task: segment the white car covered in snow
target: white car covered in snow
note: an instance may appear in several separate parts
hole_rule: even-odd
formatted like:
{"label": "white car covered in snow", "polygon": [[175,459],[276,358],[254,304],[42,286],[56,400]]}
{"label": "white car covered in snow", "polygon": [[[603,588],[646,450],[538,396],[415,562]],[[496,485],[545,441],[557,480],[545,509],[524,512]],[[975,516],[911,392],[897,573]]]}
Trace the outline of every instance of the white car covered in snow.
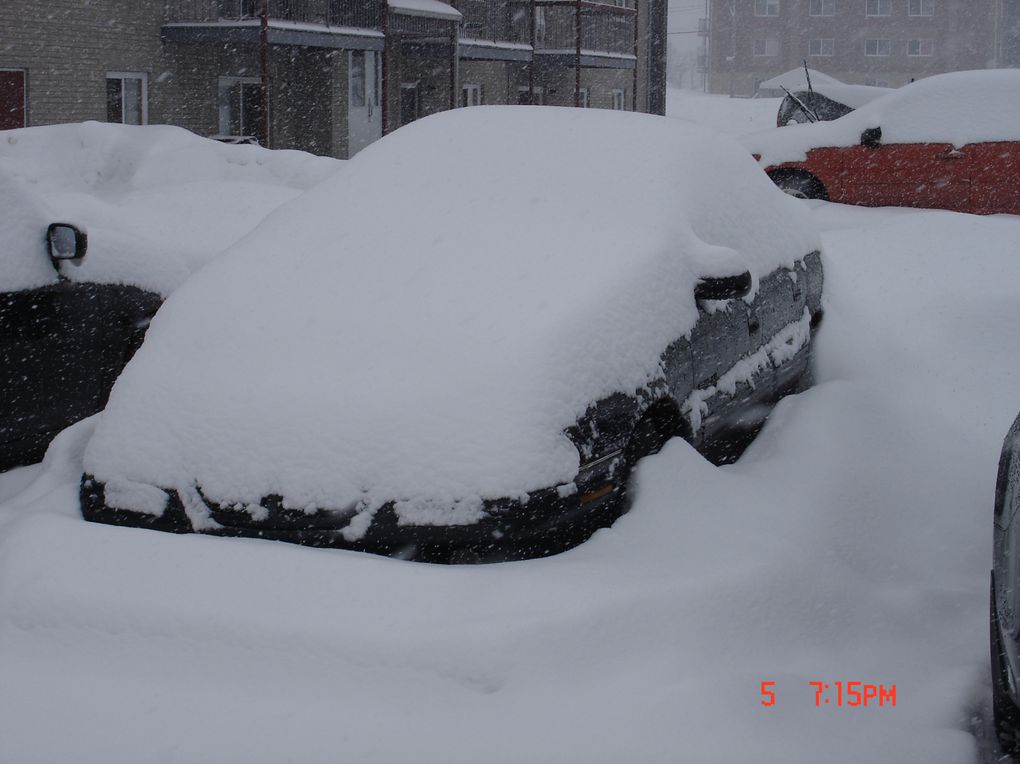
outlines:
{"label": "white car covered in snow", "polygon": [[483,107],[438,114],[399,130],[351,159],[344,171],[271,215],[252,233],[173,294],[154,319],[145,344],[122,374],[85,450],[80,505],[89,520],[176,531],[261,537],[437,560],[539,556],[557,551],[616,518],[634,462],[677,434],[719,462],[734,458],[733,444],[759,428],[773,402],[802,383],[808,373],[813,331],[821,315],[822,275],[818,235],[802,205],[776,189],[739,144],[671,120],[644,115],[533,107]]}

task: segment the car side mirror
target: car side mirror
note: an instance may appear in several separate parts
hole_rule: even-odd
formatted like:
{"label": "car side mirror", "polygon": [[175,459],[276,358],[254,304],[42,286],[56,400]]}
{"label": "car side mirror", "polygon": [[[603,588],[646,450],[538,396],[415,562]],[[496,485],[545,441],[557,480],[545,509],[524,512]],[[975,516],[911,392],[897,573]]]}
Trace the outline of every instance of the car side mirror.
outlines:
{"label": "car side mirror", "polygon": [[694,295],[697,300],[724,300],[744,297],[749,293],[752,285],[752,278],[749,270],[740,274],[718,277],[702,277],[695,286]]}
{"label": "car side mirror", "polygon": [[866,128],[861,134],[860,145],[869,148],[876,148],[882,145],[882,131],[881,127]]}
{"label": "car side mirror", "polygon": [[47,244],[49,255],[55,266],[61,261],[69,261],[79,266],[86,253],[87,247],[87,234],[75,226],[67,223],[51,223],[47,230]]}

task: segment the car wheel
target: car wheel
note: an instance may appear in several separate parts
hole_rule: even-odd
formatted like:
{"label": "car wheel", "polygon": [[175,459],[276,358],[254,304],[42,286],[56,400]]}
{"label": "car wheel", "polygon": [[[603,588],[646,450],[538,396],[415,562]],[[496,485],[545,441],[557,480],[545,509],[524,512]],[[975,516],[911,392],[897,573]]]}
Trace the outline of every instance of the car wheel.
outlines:
{"label": "car wheel", "polygon": [[1007,692],[1007,678],[1006,655],[1002,644],[995,604],[994,578],[993,577],[990,596],[990,649],[992,684],[993,718],[995,733],[1002,751],[1013,756],[1020,754],[1020,711]]}
{"label": "car wheel", "polygon": [[828,200],[828,194],[823,184],[814,176],[805,172],[775,172],[769,176],[779,188],[789,195],[802,199],[815,199]]}

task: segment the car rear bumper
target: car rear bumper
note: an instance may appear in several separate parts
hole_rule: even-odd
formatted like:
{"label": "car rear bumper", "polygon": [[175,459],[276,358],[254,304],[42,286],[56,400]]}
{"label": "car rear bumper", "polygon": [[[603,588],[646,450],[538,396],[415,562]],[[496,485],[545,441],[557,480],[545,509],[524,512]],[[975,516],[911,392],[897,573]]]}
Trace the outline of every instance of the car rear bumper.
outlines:
{"label": "car rear bumper", "polygon": [[413,525],[400,523],[391,502],[377,510],[366,532],[358,538],[348,538],[344,531],[352,515],[338,513],[333,527],[321,516],[307,516],[303,525],[293,518],[272,517],[268,522],[258,522],[246,513],[209,507],[212,520],[197,527],[192,523],[177,492],[168,489],[166,510],[159,516],[110,506],[106,501],[104,484],[84,474],[80,486],[80,503],[83,516],[87,521],[178,533],[198,532],[209,535],[256,538],[320,547],[338,548],[433,562],[468,561],[492,561],[540,557],[564,551],[584,541],[598,528],[609,526],[626,508],[623,486],[612,484],[608,490],[590,492],[583,502],[578,494],[562,496],[553,488],[534,492],[527,502],[498,502],[478,522],[456,525]]}

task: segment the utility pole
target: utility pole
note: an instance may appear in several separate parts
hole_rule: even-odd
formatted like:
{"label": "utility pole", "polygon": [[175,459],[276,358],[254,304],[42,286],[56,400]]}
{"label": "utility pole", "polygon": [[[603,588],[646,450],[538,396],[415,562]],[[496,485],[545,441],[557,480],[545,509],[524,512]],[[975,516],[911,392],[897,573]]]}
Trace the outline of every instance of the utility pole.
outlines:
{"label": "utility pole", "polygon": [[269,105],[269,92],[270,88],[269,69],[269,0],[262,0],[260,14],[260,65],[261,73],[260,92],[261,96],[260,113],[260,132],[266,148],[271,147],[270,138]]}

